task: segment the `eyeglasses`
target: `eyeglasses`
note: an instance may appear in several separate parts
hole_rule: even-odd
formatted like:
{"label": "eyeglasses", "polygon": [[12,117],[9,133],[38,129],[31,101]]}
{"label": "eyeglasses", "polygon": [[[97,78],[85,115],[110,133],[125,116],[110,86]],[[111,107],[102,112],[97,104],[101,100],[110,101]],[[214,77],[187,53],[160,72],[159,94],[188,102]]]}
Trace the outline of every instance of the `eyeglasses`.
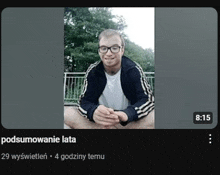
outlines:
{"label": "eyeglasses", "polygon": [[105,47],[107,46],[103,46],[99,47],[99,52],[104,54],[108,52],[109,48],[111,52],[114,53],[118,53],[119,52],[121,47],[119,46]]}

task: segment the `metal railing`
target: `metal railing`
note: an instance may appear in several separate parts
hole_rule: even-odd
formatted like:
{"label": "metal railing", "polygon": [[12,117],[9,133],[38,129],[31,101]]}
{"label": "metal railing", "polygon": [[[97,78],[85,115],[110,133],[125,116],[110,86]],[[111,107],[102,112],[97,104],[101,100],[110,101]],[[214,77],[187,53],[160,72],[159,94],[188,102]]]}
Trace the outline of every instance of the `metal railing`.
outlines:
{"label": "metal railing", "polygon": [[[68,104],[72,105],[73,104],[77,104],[79,97],[82,93],[84,84],[85,73],[87,72],[64,72],[64,82],[63,86],[64,86],[63,90],[64,100],[64,105],[68,105]],[[152,90],[154,91],[154,72],[144,72],[144,73],[146,76],[147,80],[150,85]]]}

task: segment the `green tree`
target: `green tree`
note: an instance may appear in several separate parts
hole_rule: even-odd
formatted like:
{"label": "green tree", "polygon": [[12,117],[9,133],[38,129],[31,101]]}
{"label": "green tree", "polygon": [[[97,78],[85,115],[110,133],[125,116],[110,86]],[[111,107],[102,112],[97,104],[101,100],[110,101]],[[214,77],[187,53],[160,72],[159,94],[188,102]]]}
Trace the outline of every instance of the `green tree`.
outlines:
{"label": "green tree", "polygon": [[[110,29],[115,29],[121,32],[126,26],[124,21],[122,17],[112,15],[109,8],[76,8],[66,7],[64,13],[64,42],[65,48],[64,55],[65,53],[65,58],[64,62],[66,71],[86,71],[89,65],[100,59],[98,53],[98,37],[99,33],[105,29],[112,28]],[[118,18],[118,23],[114,22],[113,18]]]}
{"label": "green tree", "polygon": [[125,40],[126,45],[125,47],[125,51],[124,55],[128,57],[139,64],[140,64],[144,72],[145,71],[150,72],[154,72],[154,53],[152,49],[144,49],[128,39]]}
{"label": "green tree", "polygon": [[64,47],[65,61],[64,59],[65,71],[75,72],[82,72],[86,71],[89,65],[100,59],[98,53],[98,37],[99,33],[105,29],[109,29],[109,28],[117,30],[124,36],[126,44],[125,49],[124,55],[135,61],[140,64],[144,71],[154,72],[154,53],[152,49],[144,49],[128,39],[128,37],[122,32],[126,26],[125,19],[121,16],[112,15],[110,8],[87,8],[89,7],[79,8],[65,7],[64,14]]}

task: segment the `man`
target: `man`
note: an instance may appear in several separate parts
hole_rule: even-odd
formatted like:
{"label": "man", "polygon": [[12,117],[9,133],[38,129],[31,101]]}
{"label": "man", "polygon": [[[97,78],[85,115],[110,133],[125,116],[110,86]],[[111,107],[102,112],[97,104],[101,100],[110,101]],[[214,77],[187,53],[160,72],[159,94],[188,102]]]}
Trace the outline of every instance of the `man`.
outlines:
{"label": "man", "polygon": [[98,50],[101,60],[91,65],[86,72],[84,88],[79,100],[78,111],[72,107],[65,111],[64,117],[64,121],[70,128],[79,129],[136,129],[140,128],[150,129],[154,129],[154,98],[141,67],[128,58],[123,56],[125,47],[124,39],[122,37],[116,30],[108,29],[102,32],[99,36],[99,50]]}

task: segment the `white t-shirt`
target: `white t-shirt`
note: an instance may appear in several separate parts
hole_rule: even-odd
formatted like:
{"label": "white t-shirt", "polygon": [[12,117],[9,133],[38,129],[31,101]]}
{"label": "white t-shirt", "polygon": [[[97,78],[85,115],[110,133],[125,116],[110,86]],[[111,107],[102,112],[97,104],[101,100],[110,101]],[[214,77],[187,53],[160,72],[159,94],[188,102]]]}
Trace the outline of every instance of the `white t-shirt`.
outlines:
{"label": "white t-shirt", "polygon": [[121,83],[120,79],[121,75],[121,70],[119,70],[116,74],[112,76],[107,74],[105,71],[105,73],[107,80],[107,82],[104,90],[102,94],[99,99],[99,104],[111,108],[115,110],[122,110],[126,109],[129,104],[129,102],[127,98],[125,96],[121,87]]}

